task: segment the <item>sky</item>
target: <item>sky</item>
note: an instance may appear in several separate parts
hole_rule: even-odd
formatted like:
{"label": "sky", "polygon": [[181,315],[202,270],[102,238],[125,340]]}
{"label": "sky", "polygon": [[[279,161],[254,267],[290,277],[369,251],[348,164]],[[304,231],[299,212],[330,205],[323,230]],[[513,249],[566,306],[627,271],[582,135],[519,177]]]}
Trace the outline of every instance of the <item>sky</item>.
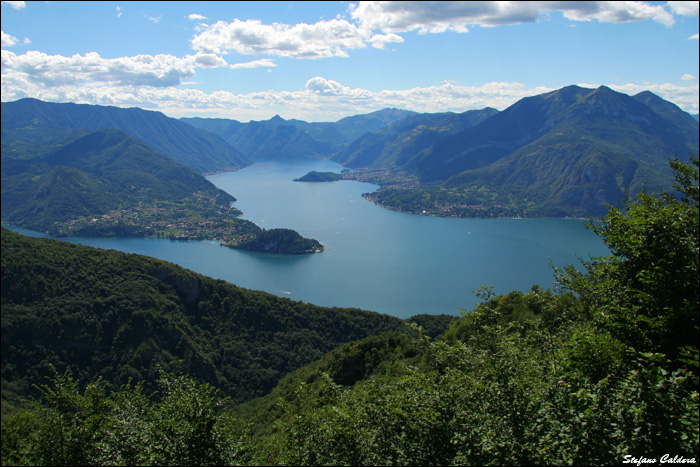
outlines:
{"label": "sky", "polygon": [[692,113],[699,113],[698,2],[595,1],[539,2],[522,1],[510,2],[321,2],[203,2],[108,2],[1,1],[2,49],[1,102],[30,97],[52,102],[70,102],[158,110],[171,117],[229,118],[244,122],[269,119],[275,115],[312,122],[332,122],[351,115],[363,114],[390,107],[425,113],[458,112],[489,107],[503,110],[524,97],[545,93],[573,84],[590,88],[604,85],[631,96],[646,89]]}

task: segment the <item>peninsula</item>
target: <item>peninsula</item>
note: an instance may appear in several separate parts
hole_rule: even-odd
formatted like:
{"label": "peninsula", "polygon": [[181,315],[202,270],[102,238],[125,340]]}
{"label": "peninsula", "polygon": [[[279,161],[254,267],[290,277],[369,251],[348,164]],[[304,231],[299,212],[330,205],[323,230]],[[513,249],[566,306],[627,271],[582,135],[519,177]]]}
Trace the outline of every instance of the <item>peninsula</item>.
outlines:
{"label": "peninsula", "polygon": [[42,141],[72,141],[45,152],[30,141],[38,141],[35,129],[3,130],[3,160],[2,183],[2,223],[48,233],[58,237],[74,236],[119,237],[151,237],[178,240],[217,240],[224,246],[253,251],[288,254],[304,254],[324,251],[323,246],[318,241],[306,238],[289,229],[266,230],[249,221],[237,218],[243,213],[231,205],[236,198],[216,187],[199,173],[155,151],[142,141],[119,130],[105,129],[93,133],[54,128],[43,128]]}

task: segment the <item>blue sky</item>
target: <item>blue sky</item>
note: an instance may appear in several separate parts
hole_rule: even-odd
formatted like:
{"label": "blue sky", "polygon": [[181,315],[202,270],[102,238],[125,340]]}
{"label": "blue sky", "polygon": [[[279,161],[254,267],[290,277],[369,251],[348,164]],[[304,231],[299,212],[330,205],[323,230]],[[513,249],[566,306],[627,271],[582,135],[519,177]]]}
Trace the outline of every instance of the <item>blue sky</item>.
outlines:
{"label": "blue sky", "polygon": [[343,117],[393,107],[422,112],[463,111],[490,106],[502,110],[522,98],[574,84],[589,87],[604,85],[631,95],[647,89],[693,113],[699,113],[698,2],[260,2],[2,2],[2,102],[31,97],[54,102],[73,102],[159,110],[172,117],[192,116],[230,118],[244,122],[268,119],[275,115],[309,121],[336,121]]}

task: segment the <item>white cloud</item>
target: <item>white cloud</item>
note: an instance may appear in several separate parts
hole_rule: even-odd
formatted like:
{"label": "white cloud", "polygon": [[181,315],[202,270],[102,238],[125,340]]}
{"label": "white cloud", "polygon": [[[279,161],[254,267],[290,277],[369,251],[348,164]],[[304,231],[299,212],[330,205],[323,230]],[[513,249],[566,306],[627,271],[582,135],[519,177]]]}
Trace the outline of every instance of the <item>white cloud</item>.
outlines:
{"label": "white cloud", "polygon": [[203,20],[208,18],[204,16],[199,14],[191,14],[187,16],[188,19],[193,20]]}
{"label": "white cloud", "polygon": [[194,56],[194,62],[198,67],[205,68],[214,68],[227,66],[227,62],[221,57],[217,55],[213,54],[197,52]]}
{"label": "white cloud", "polygon": [[694,75],[690,74],[684,74],[681,78],[681,80],[693,80],[697,79]]}
{"label": "white cloud", "polygon": [[102,58],[95,52],[68,57],[32,51],[19,55],[3,49],[2,54],[2,82],[11,78],[37,84],[43,87],[58,86],[82,86],[93,83],[102,83],[107,85],[120,86],[135,85],[161,87],[178,86],[181,81],[194,75],[196,68],[205,68],[222,67],[228,65],[224,59],[213,54],[199,53],[181,58],[170,55],[161,54],[153,56],[147,55],[109,59]]}
{"label": "white cloud", "polygon": [[19,9],[24,9],[26,6],[26,2],[24,1],[3,1],[1,2],[3,6],[9,6],[14,9],[21,10]]}
{"label": "white cloud", "polygon": [[[658,96],[675,104],[685,111],[692,113],[700,113],[700,107],[699,100],[700,92],[700,88],[698,84],[677,85],[669,83],[645,83],[643,84],[629,83],[628,84],[620,85],[607,84],[607,86],[616,91],[630,95],[634,95],[644,91],[650,91]],[[594,88],[600,86],[597,84],[578,84],[583,87]]]}
{"label": "white cloud", "polygon": [[[230,23],[220,21],[206,28],[190,42],[194,50],[223,54],[231,51],[246,55],[273,55],[303,59],[313,59],[339,56],[347,57],[346,50],[366,47],[366,41],[372,41],[372,36],[369,31],[361,30],[345,20],[339,19],[318,22],[314,24],[297,24],[292,26],[278,23],[267,25],[257,20],[241,21],[237,19]],[[394,41],[399,40],[393,36],[380,39],[376,41]]]}
{"label": "white cloud", "polygon": [[391,1],[381,2],[367,1],[351,6],[351,16],[359,21],[361,26],[373,30],[397,33],[417,30],[421,33],[439,33],[449,30],[457,32],[467,32],[469,27],[475,25],[487,27],[537,22],[545,13],[560,11],[566,18],[577,21],[588,21],[593,20],[616,23],[634,21],[652,20],[668,26],[674,23],[673,16],[660,5],[653,5],[645,2],[629,1],[610,1],[532,2],[528,1],[508,2],[475,1],[465,2],[442,1],[438,2],[411,2]]}
{"label": "white cloud", "polygon": [[1,46],[4,47],[10,47],[15,45],[19,41],[14,36],[7,34],[3,31],[0,31],[0,36]]}
{"label": "white cloud", "polygon": [[[0,31],[1,39],[1,47],[10,47],[15,45],[19,43],[18,39],[11,35],[7,34],[3,31]],[[26,36],[22,42],[22,45],[28,45],[32,43]]]}
{"label": "white cloud", "polygon": [[[267,91],[239,94],[224,91],[206,92],[191,88],[144,86],[135,79],[118,82],[88,81],[75,82],[66,77],[62,81],[56,78],[51,85],[14,69],[11,73],[4,73],[2,81],[2,100],[7,101],[30,97],[51,101],[85,103],[126,107],[134,106],[161,111],[170,116],[204,116],[236,119],[242,121],[266,119],[277,113],[286,118],[297,118],[309,121],[335,121],[347,116],[371,112],[383,108],[392,107],[421,112],[462,112],[466,110],[492,107],[502,110],[523,98],[555,90],[548,87],[528,87],[521,83],[507,82],[493,82],[475,86],[462,86],[451,83],[442,83],[435,86],[396,90],[369,91],[365,89],[348,87],[339,82],[318,76],[308,80],[303,88],[295,91]],[[612,89],[632,95],[648,90],[692,113],[698,113],[698,84],[685,85],[663,84],[641,84],[609,85]],[[18,58],[11,52],[2,50],[3,68]],[[599,85],[580,84],[585,87],[595,88]]]}
{"label": "white cloud", "polygon": [[668,1],[667,3],[672,12],[676,14],[687,16],[697,16],[699,13],[699,8],[700,2],[696,1]]}
{"label": "white cloud", "polygon": [[117,18],[121,17],[123,13],[123,8],[120,6],[116,6],[117,16]]}
{"label": "white cloud", "polygon": [[691,36],[686,40],[698,40],[700,38],[699,34],[695,34]]}
{"label": "white cloud", "polygon": [[551,11],[561,11],[566,18],[579,21],[585,21],[596,20],[602,22],[620,23],[625,22],[651,20],[667,26],[673,25],[675,21],[672,15],[660,5],[653,5],[645,2],[635,1],[608,1],[592,2],[585,1],[581,2],[570,2],[561,9],[554,9]]}
{"label": "white cloud", "polygon": [[145,18],[150,21],[157,24],[162,19],[162,15],[154,16],[145,15]]}
{"label": "white cloud", "polygon": [[269,59],[259,59],[261,60],[250,61],[252,62],[238,63],[229,65],[229,68],[234,69],[248,69],[264,67],[277,67],[273,60]]}
{"label": "white cloud", "polygon": [[308,80],[306,84],[306,89],[317,95],[332,96],[350,96],[351,92],[350,88],[344,86],[340,83],[336,81],[330,80],[320,77],[315,77]]}
{"label": "white cloud", "polygon": [[[465,1],[415,2],[391,1],[382,2],[364,1],[349,6],[349,14],[358,24],[351,23],[344,19],[322,20],[313,24],[263,24],[260,20],[235,20],[231,22],[219,21],[211,25],[201,24],[195,29],[199,32],[191,41],[191,47],[195,50],[219,54],[234,52],[246,55],[271,55],[301,59],[313,59],[348,56],[348,51],[367,47],[384,48],[386,43],[404,41],[399,34],[415,30],[421,33],[468,32],[470,27],[476,25],[486,27],[536,22],[552,12],[559,12],[569,19],[575,21],[623,22],[652,20],[670,27],[674,22],[673,15],[661,5],[637,1],[597,1],[545,2],[529,1],[509,2]],[[680,5],[668,5],[676,11],[687,12],[692,6]],[[200,19],[201,15],[192,14],[189,19]]]}
{"label": "white cloud", "polygon": [[404,40],[402,37],[396,34],[391,33],[389,34],[376,34],[371,36],[370,42],[374,48],[380,49],[384,48],[386,43],[395,42],[393,43],[403,42]]}

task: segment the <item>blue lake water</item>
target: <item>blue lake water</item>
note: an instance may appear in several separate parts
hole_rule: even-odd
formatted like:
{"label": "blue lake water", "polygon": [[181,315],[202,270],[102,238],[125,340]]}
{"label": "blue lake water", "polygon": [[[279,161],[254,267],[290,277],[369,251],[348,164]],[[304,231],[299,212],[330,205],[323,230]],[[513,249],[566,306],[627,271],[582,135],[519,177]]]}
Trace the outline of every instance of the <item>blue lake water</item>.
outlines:
{"label": "blue lake water", "polygon": [[258,163],[241,170],[209,176],[209,180],[238,199],[234,205],[245,213],[243,217],[265,228],[285,227],[294,229],[304,236],[318,239],[327,248],[323,253],[303,256],[279,255],[245,252],[226,248],[213,241],[181,242],[157,239],[118,238],[114,239],[76,237],[68,240],[76,243],[146,255],[170,261],[208,276],[225,280],[240,286],[319,305],[362,308],[404,318],[421,313],[459,314],[461,310],[473,308],[478,302],[472,291],[483,285],[493,285],[497,294],[518,290],[528,291],[535,283],[546,289],[553,285],[552,265],[580,264],[579,258],[609,254],[601,239],[585,227],[580,219],[446,219],[400,213],[381,208],[361,198],[362,193],[374,191],[377,186],[351,181],[324,183],[292,182],[311,170],[339,172],[344,167],[329,161],[304,161],[284,163]]}

